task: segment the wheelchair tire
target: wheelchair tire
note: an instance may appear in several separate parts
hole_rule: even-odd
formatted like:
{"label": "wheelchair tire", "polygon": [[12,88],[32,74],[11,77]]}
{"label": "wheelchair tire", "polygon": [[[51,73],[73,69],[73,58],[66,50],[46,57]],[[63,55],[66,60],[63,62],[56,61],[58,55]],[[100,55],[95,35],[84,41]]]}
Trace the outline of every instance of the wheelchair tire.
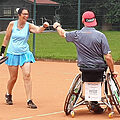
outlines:
{"label": "wheelchair tire", "polygon": [[[120,88],[119,90],[120,87],[116,79],[110,77],[112,76],[108,73],[107,77],[108,81],[109,90],[113,101],[116,108],[119,114],[120,114]],[[115,88],[116,90],[117,91],[113,91],[113,84]],[[112,84],[109,82],[112,81]],[[110,81],[110,79],[111,79],[111,80]]]}
{"label": "wheelchair tire", "polygon": [[79,75],[75,75],[77,76],[75,77],[69,90],[69,93],[67,95],[64,106],[64,111],[66,115],[69,115],[73,109],[73,106],[76,102],[78,97],[81,90],[81,83],[80,85],[81,78],[81,74],[77,74]]}

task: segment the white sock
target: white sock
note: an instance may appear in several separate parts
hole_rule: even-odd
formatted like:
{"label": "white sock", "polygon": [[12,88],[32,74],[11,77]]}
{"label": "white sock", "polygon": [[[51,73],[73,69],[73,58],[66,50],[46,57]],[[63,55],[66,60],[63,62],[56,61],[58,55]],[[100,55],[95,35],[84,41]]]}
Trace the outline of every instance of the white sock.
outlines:
{"label": "white sock", "polygon": [[10,95],[8,92],[7,95]]}
{"label": "white sock", "polygon": [[32,99],[28,99],[27,102],[28,102]]}

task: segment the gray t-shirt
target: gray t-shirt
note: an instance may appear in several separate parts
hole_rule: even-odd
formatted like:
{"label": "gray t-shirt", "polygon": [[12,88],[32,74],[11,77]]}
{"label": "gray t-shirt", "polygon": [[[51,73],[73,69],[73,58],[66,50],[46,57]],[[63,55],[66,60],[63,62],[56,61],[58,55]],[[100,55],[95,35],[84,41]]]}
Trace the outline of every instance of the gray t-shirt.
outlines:
{"label": "gray t-shirt", "polygon": [[69,42],[73,42],[75,45],[77,50],[78,62],[78,66],[81,66],[83,64],[93,66],[97,64],[103,64],[105,63],[104,59],[104,55],[105,55],[111,52],[109,46],[107,39],[104,34],[96,30],[95,28],[91,27],[84,27],[80,30],[70,32],[66,32],[65,37],[66,35],[66,41]]}

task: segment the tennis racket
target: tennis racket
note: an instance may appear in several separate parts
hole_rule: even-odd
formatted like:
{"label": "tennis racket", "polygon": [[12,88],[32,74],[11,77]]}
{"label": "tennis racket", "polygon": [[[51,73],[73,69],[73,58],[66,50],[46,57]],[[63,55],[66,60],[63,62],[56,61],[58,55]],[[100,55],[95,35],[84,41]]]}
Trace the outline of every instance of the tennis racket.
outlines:
{"label": "tennis racket", "polygon": [[1,64],[7,60],[9,58],[6,56],[1,58],[0,59],[0,64]]}

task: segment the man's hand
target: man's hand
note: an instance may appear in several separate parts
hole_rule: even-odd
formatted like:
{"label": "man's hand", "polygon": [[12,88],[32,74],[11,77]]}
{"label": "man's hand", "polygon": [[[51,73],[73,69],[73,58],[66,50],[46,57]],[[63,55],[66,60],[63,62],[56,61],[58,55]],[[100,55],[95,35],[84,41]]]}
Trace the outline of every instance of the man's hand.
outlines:
{"label": "man's hand", "polygon": [[56,29],[58,29],[56,28],[61,26],[60,23],[56,22],[53,24],[53,28]]}
{"label": "man's hand", "polygon": [[118,74],[118,72],[114,72],[110,73],[112,74],[114,78],[116,78]]}

